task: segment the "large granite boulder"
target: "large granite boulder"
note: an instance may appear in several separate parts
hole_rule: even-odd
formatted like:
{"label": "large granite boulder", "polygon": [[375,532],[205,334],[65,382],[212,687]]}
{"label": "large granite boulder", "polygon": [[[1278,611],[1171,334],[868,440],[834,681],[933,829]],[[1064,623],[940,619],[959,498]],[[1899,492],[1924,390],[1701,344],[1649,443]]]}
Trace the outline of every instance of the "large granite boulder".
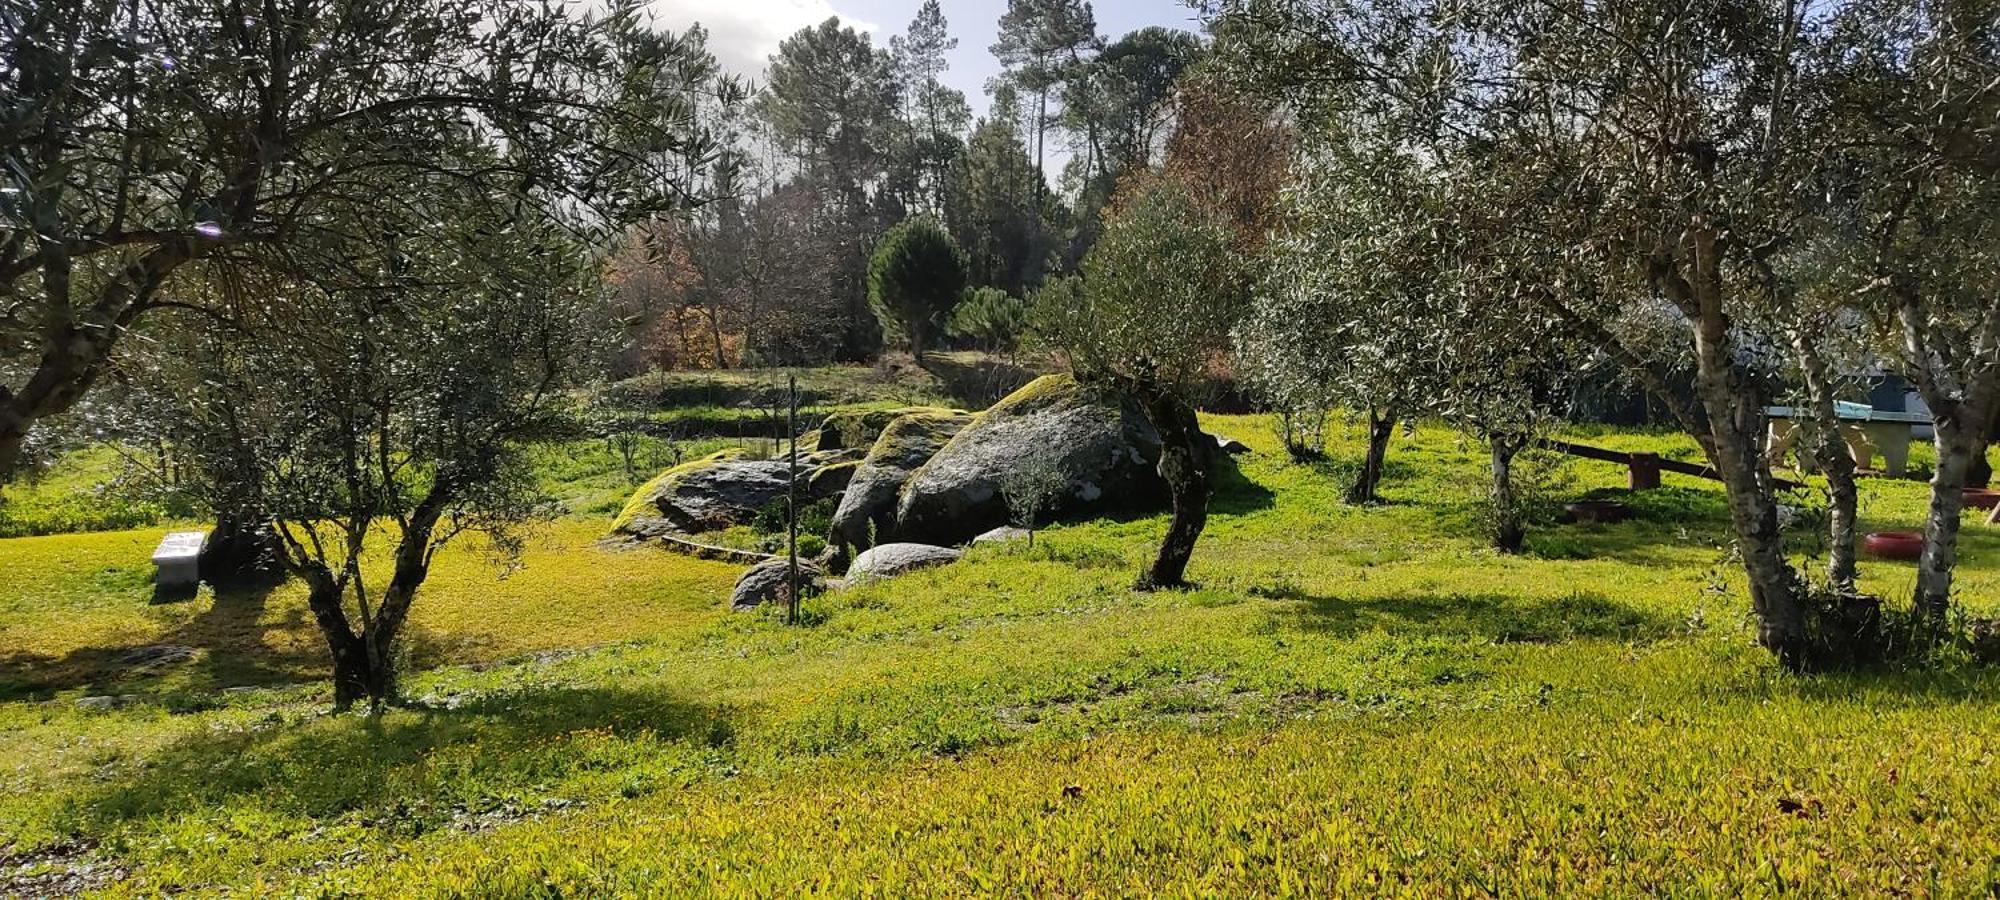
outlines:
{"label": "large granite boulder", "polygon": [[975,418],[971,414],[935,409],[908,412],[889,423],[851,476],[832,519],[832,543],[865,550],[876,536],[891,535],[899,493],[907,478]]}
{"label": "large granite boulder", "polygon": [[[636,534],[662,530],[693,534],[749,523],[764,506],[785,495],[789,481],[789,464],[786,458],[756,460],[744,458],[741,450],[727,450],[671,468],[637,490],[614,526],[614,530]],[[800,483],[808,501],[836,494],[844,485],[838,477],[821,478],[815,495],[814,476],[822,469],[853,461],[860,453],[852,450],[831,450],[801,454],[799,461]]]}
{"label": "large granite boulder", "polygon": [[[766,561],[753,566],[740,577],[732,592],[731,609],[737,611],[750,610],[767,603],[784,603],[789,591],[789,565],[787,559],[780,558]],[[817,565],[800,559],[800,593],[802,598],[815,595],[823,591],[826,585],[823,573]]]}
{"label": "large granite boulder", "polygon": [[1040,516],[1045,519],[1121,509],[1144,510],[1163,508],[1168,500],[1165,486],[1156,471],[1162,441],[1135,401],[1103,389],[1081,385],[1070,375],[1046,375],[1030,383],[977,416],[906,480],[899,495],[893,534],[939,544],[959,544],[1008,521],[1008,510],[1000,486],[1019,468],[1051,461],[1069,485]]}
{"label": "large granite boulder", "polygon": [[864,581],[869,579],[889,577],[909,571],[954,562],[962,556],[961,551],[948,547],[914,543],[886,543],[874,547],[859,554],[848,569],[846,578],[851,582]]}

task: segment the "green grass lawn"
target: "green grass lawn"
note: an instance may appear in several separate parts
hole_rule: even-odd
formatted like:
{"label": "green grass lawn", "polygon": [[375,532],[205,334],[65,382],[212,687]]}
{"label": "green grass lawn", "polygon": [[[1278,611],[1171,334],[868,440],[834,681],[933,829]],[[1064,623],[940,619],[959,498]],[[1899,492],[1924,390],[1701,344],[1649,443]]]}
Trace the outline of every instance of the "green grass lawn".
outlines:
{"label": "green grass lawn", "polygon": [[[1134,594],[1127,587],[1165,525],[1161,517],[1056,526],[1034,548],[978,547],[961,563],[816,598],[802,627],[723,610],[733,566],[596,545],[624,477],[586,459],[549,477],[582,497],[505,578],[472,543],[448,553],[418,599],[408,694],[422,703],[375,718],[327,715],[322,662],[297,589],[151,605],[144,558],[158,529],[0,540],[0,848],[0,893],[66,874],[109,896],[177,891],[302,895],[912,895],[1987,894],[2000,885],[2000,675],[1972,668],[1800,678],[1782,674],[1755,648],[1714,485],[1668,474],[1666,489],[1633,498],[1641,519],[1617,526],[1537,526],[1521,557],[1492,555],[1478,533],[1481,449],[1438,427],[1395,441],[1380,508],[1340,506],[1340,465],[1288,465],[1261,418],[1213,417],[1209,425],[1256,448],[1224,477],[1185,593]],[[2000,609],[2000,530],[1967,524],[1960,599],[1985,613]],[[1923,484],[1869,480],[1863,485],[1865,525],[1913,527],[1926,497]],[[1617,467],[1578,461],[1554,480],[1570,495],[1622,484]],[[1907,565],[1866,562],[1865,586],[1899,600],[1913,583]],[[132,672],[118,658],[158,643],[193,647],[193,658]],[[1591,441],[1684,454],[1692,446],[1672,435],[1597,432]],[[123,695],[114,708],[79,708],[82,695]],[[1359,453],[1351,429],[1334,446],[1336,460]]]}

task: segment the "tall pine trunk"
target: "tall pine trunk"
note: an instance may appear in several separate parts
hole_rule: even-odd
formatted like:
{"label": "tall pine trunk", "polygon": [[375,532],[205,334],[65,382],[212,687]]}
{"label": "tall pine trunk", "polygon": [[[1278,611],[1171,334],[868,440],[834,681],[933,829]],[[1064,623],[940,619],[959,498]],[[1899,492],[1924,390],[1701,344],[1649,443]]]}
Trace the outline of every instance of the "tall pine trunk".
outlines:
{"label": "tall pine trunk", "polygon": [[1185,570],[1206,521],[1207,505],[1212,489],[1213,440],[1201,431],[1194,408],[1179,396],[1153,389],[1140,389],[1139,397],[1162,441],[1161,457],[1156,468],[1168,488],[1172,512],[1167,531],[1153,563],[1135,586],[1140,590],[1185,587]]}
{"label": "tall pine trunk", "polygon": [[1370,504],[1379,502],[1378,488],[1382,475],[1387,449],[1397,423],[1397,416],[1389,411],[1379,412],[1371,407],[1369,411],[1368,442],[1362,466],[1345,497],[1347,503],[1355,505]]}

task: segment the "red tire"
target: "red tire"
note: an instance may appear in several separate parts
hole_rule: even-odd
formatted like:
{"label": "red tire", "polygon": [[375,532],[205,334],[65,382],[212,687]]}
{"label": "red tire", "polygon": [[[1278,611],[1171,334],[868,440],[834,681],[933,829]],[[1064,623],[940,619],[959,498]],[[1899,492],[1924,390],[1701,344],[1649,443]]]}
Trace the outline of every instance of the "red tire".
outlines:
{"label": "red tire", "polygon": [[1968,488],[1963,490],[1962,494],[1964,505],[1969,508],[1984,510],[1991,510],[2000,504],[2000,491],[1982,488]]}
{"label": "red tire", "polygon": [[1871,555],[1881,559],[1898,560],[1916,560],[1922,553],[1922,537],[1920,533],[1909,531],[1872,532],[1863,539],[1863,549]]}

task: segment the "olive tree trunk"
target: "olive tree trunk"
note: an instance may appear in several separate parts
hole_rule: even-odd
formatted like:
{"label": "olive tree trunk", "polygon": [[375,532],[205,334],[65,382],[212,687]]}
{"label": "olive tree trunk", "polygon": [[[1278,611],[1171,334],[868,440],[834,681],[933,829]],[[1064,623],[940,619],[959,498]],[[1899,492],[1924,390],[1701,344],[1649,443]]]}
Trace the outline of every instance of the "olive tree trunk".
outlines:
{"label": "olive tree trunk", "polygon": [[1905,280],[1892,281],[1903,338],[1905,364],[1934,418],[1933,439],[1937,454],[1913,600],[1920,641],[1929,642],[1942,635],[1949,609],[1964,488],[1985,464],[1983,459],[1996,415],[2000,415],[2000,325],[2000,302],[1993,303],[1986,311],[1976,332],[1956,338],[1937,333],[1915,286]]}
{"label": "olive tree trunk", "polygon": [[1826,574],[1829,584],[1837,591],[1850,594],[1856,590],[1856,545],[1858,512],[1857,467],[1841,432],[1833,386],[1825,362],[1809,333],[1798,331],[1793,333],[1793,343],[1803,376],[1817,439],[1812,447],[1815,463],[1827,480],[1828,504],[1827,536],[1829,541]]}
{"label": "olive tree trunk", "polygon": [[201,579],[211,584],[222,586],[267,578],[279,571],[281,548],[267,518],[260,515],[231,512],[220,515],[199,556],[198,564]]}
{"label": "olive tree trunk", "polygon": [[[308,606],[329,648],[332,660],[335,708],[344,710],[361,701],[377,709],[398,699],[394,649],[416,593],[429,574],[435,529],[452,495],[443,483],[433,487],[405,519],[397,544],[391,578],[378,603],[370,605],[360,575],[358,559],[367,526],[349,527],[345,562],[337,572],[324,557],[308,555],[305,546],[287,537],[292,567],[309,585]],[[358,630],[348,615],[343,601],[352,590],[361,621]]]}
{"label": "olive tree trunk", "polygon": [[85,302],[73,302],[71,258],[51,250],[39,266],[43,299],[38,310],[43,319],[37,356],[25,381],[16,386],[0,385],[0,484],[9,483],[15,475],[28,435],[39,420],[68,411],[109,368],[115,345],[153,303],[158,290],[175,269],[198,256],[199,249],[191,238],[163,241],[107,281]]}
{"label": "olive tree trunk", "polygon": [[1706,433],[1696,435],[1724,485],[1736,541],[1750,589],[1758,641],[1792,671],[1813,668],[1804,583],[1785,558],[1779,527],[1774,487],[1763,450],[1768,427],[1761,394],[1750,374],[1739,366],[1728,317],[1723,309],[1723,283],[1715,230],[1707,222],[1697,219],[1677,246],[1663,247],[1651,263],[1650,277],[1656,286],[1694,321],[1696,387]]}
{"label": "olive tree trunk", "polygon": [[1528,443],[1524,436],[1506,434],[1495,434],[1488,437],[1491,461],[1492,492],[1491,501],[1491,537],[1494,549],[1507,553],[1518,553],[1522,548],[1525,536],[1520,498],[1516,494],[1512,479],[1512,465],[1517,454]]}
{"label": "olive tree trunk", "polygon": [[1136,392],[1163,443],[1157,470],[1168,488],[1172,512],[1168,528],[1154,562],[1136,585],[1139,590],[1185,587],[1185,571],[1197,541],[1205,526],[1208,500],[1211,494],[1214,441],[1201,431],[1194,408],[1186,400],[1169,392],[1143,388]]}
{"label": "olive tree trunk", "polygon": [[1393,412],[1376,410],[1371,408],[1369,412],[1368,442],[1361,470],[1345,496],[1345,502],[1354,505],[1369,504],[1379,502],[1377,490],[1382,474],[1387,449],[1397,423],[1397,417]]}
{"label": "olive tree trunk", "polygon": [[1976,458],[1983,457],[1987,444],[1985,427],[1974,429],[1951,417],[1941,417],[1933,427],[1937,460],[1931,484],[1931,495],[1923,528],[1923,545],[1918,563],[1913,605],[1926,639],[1934,638],[1942,632],[1948,614],[1957,555],[1956,548],[1964,504],[1963,493]]}

